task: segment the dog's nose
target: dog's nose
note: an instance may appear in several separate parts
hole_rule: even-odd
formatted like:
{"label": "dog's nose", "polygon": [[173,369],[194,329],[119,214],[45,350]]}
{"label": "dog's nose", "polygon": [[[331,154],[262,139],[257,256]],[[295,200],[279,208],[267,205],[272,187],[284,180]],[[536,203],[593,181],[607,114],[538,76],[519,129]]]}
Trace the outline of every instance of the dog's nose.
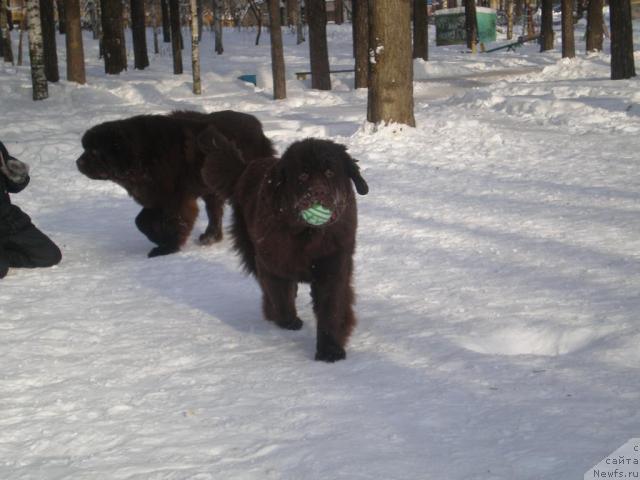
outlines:
{"label": "dog's nose", "polygon": [[311,197],[314,198],[324,198],[328,197],[329,193],[329,191],[326,185],[320,184],[315,184],[311,186],[310,187],[308,191]]}

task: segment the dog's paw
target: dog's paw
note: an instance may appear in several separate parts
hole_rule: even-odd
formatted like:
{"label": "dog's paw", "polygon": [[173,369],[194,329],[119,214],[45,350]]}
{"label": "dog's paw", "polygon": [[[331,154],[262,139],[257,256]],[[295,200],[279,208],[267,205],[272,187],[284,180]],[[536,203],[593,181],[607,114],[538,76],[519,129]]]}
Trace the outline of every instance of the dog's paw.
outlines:
{"label": "dog's paw", "polygon": [[159,246],[154,248],[148,253],[148,258],[151,258],[170,254],[174,253],[180,250],[176,247]]}
{"label": "dog's paw", "polygon": [[301,329],[303,325],[303,321],[297,317],[293,318],[295,319],[289,320],[284,320],[276,322],[277,325],[281,328],[288,330],[299,330]]}
{"label": "dog's paw", "polygon": [[199,236],[199,243],[202,245],[211,245],[218,242],[222,240],[222,236],[223,236],[221,232],[205,232]]}
{"label": "dog's paw", "polygon": [[315,360],[331,363],[346,359],[346,352],[344,348],[335,342],[331,336],[325,333],[319,333],[318,336],[317,349],[315,357]]}

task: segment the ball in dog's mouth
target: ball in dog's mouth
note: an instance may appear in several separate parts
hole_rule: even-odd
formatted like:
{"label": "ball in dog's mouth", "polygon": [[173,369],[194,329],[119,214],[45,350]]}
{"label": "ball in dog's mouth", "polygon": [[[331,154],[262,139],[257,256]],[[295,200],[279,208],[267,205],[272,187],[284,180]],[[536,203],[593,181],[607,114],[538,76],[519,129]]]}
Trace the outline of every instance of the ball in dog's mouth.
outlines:
{"label": "ball in dog's mouth", "polygon": [[309,207],[301,211],[300,215],[305,222],[311,225],[316,226],[324,225],[328,222],[333,218],[334,214],[331,210],[325,207],[319,203],[314,203]]}

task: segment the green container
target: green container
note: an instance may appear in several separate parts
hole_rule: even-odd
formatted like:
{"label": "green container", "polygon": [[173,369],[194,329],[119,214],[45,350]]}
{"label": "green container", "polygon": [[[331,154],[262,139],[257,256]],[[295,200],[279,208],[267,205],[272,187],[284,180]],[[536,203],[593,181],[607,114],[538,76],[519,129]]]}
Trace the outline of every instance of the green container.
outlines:
{"label": "green container", "polygon": [[[459,8],[443,9],[435,11],[436,39],[436,46],[466,44],[465,11],[465,7],[457,7]],[[478,26],[478,30],[479,42],[488,43],[496,41],[496,23],[497,15],[496,10],[482,7],[476,7],[476,14]]]}

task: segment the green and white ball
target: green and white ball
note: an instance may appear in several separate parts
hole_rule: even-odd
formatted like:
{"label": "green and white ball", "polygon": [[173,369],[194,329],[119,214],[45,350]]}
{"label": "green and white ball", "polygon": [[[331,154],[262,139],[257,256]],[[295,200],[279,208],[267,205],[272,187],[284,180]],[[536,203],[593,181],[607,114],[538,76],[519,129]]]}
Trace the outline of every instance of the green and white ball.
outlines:
{"label": "green and white ball", "polygon": [[305,222],[309,224],[314,226],[318,226],[322,225],[326,223],[330,220],[332,215],[332,211],[328,209],[317,203],[301,212],[301,216]]}

